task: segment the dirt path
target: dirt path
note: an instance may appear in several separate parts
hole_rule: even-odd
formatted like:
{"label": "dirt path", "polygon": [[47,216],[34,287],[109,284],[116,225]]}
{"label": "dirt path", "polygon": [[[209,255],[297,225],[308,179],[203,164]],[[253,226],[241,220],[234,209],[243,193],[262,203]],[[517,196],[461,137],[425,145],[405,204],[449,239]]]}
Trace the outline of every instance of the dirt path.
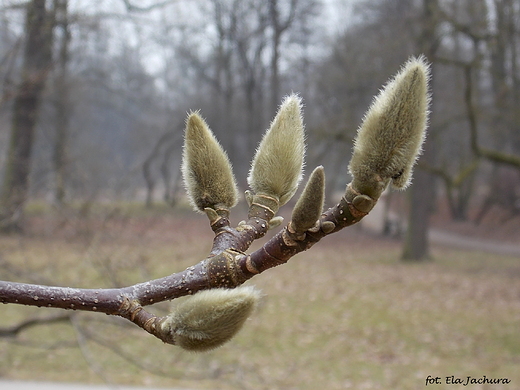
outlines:
{"label": "dirt path", "polygon": [[509,256],[515,256],[520,257],[520,242],[517,244],[504,243],[472,237],[465,236],[453,232],[440,230],[441,229],[431,229],[429,233],[429,237],[432,243],[434,243],[456,248],[479,251]]}

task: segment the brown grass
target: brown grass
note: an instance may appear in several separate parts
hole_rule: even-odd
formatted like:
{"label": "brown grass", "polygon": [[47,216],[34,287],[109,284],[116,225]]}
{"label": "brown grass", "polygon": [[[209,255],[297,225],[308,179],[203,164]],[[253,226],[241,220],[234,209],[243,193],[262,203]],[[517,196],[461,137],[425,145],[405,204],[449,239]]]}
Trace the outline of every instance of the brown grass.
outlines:
{"label": "brown grass", "polygon": [[[101,315],[79,312],[73,323],[32,328],[13,340],[0,339],[0,377],[16,379],[100,382],[102,376],[109,381],[138,385],[187,387],[194,389],[328,389],[421,389],[427,376],[468,376],[507,377],[512,381],[508,388],[520,388],[520,259],[434,248],[434,261],[426,264],[406,264],[399,261],[400,243],[367,237],[352,229],[327,238],[309,251],[292,259],[286,264],[249,280],[265,293],[262,304],[237,337],[219,350],[203,354],[187,353],[175,347],[166,345],[129,324]],[[0,250],[4,267],[0,267],[0,278],[21,281],[39,279],[56,284],[93,287],[132,283],[178,271],[202,259],[210,248],[211,232],[203,218],[176,217],[172,215],[143,214],[136,217],[122,213],[108,219],[68,220],[59,224],[49,216],[34,217],[32,234],[24,238],[0,237]],[[51,310],[6,305],[2,307],[0,327],[13,324],[26,316],[46,316]],[[174,302],[159,305],[156,310],[165,313]],[[24,272],[18,274],[5,268],[5,262]]]}

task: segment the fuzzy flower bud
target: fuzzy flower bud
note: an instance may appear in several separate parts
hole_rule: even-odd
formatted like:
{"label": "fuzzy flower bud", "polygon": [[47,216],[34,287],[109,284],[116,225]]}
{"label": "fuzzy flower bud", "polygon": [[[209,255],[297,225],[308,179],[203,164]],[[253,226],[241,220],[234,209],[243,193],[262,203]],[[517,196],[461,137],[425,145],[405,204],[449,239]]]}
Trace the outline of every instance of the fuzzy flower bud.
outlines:
{"label": "fuzzy flower bud", "polygon": [[248,178],[248,183],[255,194],[263,194],[278,198],[280,206],[286,203],[295,193],[302,176],[305,150],[303,122],[301,111],[301,100],[298,96],[293,94],[285,98],[269,129],[265,134],[256,152]]}
{"label": "fuzzy flower bud", "polygon": [[238,198],[238,192],[236,183],[228,157],[205,122],[198,113],[194,112],[188,115],[183,153],[182,172],[186,188],[191,202],[195,210],[203,212],[205,208],[222,208],[229,209],[236,205]]}
{"label": "fuzzy flower bud", "polygon": [[319,166],[312,172],[308,181],[292,212],[292,219],[291,224],[296,233],[302,233],[314,226],[322,213],[325,193],[325,176],[323,167]]}
{"label": "fuzzy flower bud", "polygon": [[356,190],[377,199],[390,181],[397,188],[406,188],[410,183],[413,166],[420,152],[425,136],[430,98],[428,90],[429,67],[423,56],[416,58],[411,58],[402,68],[394,78],[389,81],[374,100],[365,116],[356,138],[353,155],[349,165],[349,170],[354,179],[352,185]]}
{"label": "fuzzy flower bud", "polygon": [[205,351],[217,348],[229,340],[237,333],[256,306],[261,295],[259,291],[250,286],[243,286],[233,289],[226,289],[220,288],[201,291],[178,305],[175,311],[161,323],[162,331],[170,336],[174,344],[191,351]]}

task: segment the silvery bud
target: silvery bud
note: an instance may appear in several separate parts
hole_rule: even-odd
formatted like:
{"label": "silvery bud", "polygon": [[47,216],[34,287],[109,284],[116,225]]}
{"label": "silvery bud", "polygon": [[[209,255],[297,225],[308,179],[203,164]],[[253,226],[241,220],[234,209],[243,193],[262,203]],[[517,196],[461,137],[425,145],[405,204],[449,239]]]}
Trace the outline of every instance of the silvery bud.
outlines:
{"label": "silvery bud", "polygon": [[197,112],[189,114],[186,124],[185,140],[183,152],[182,173],[185,184],[190,200],[196,211],[203,212],[205,208],[222,208],[229,209],[236,205],[238,198],[238,190],[229,159],[204,120],[200,116]]}
{"label": "silvery bud", "polygon": [[295,232],[302,233],[314,226],[322,213],[325,194],[325,176],[323,167],[319,166],[312,172],[308,181],[292,212],[291,225]]}
{"label": "silvery bud", "polygon": [[191,351],[204,351],[216,348],[228,341],[239,331],[246,320],[255,308],[260,297],[260,292],[252,287],[241,286],[234,289],[228,289],[220,288],[201,291],[178,305],[175,311],[166,318],[161,324],[162,331],[170,336],[174,344]]}
{"label": "silvery bud", "polygon": [[305,150],[303,121],[301,111],[301,98],[294,94],[285,98],[277,114],[263,138],[256,152],[248,178],[248,183],[255,194],[263,194],[278,198],[280,206],[286,203],[294,194],[302,177]]}
{"label": "silvery bud", "polygon": [[352,185],[359,192],[377,199],[390,181],[397,188],[405,188],[410,184],[412,169],[419,154],[424,140],[427,124],[430,96],[428,91],[429,67],[424,57],[411,58],[402,68],[395,77],[388,82],[375,99],[367,112],[359,129],[355,143],[353,155],[349,165],[349,170],[354,179]]}

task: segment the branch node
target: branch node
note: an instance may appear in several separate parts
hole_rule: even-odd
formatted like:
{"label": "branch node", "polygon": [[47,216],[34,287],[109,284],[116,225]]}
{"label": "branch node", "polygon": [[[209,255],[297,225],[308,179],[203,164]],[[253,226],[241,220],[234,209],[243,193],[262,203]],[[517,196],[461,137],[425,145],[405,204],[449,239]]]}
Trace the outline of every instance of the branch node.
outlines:
{"label": "branch node", "polygon": [[352,204],[356,209],[363,213],[369,213],[375,205],[375,201],[373,199],[366,195],[358,195],[353,199]]}
{"label": "branch node", "polygon": [[297,241],[301,241],[305,239],[305,233],[299,234],[295,232],[290,230],[291,228],[291,224],[289,224],[286,229],[285,228],[282,232],[282,239],[284,244],[288,247],[298,247],[299,245]]}
{"label": "branch node", "polygon": [[249,211],[248,215],[250,219],[255,218],[259,218],[265,221],[270,221],[275,215],[279,208],[279,199],[275,197],[264,194],[252,194],[250,200],[250,204]]}
{"label": "branch node", "polygon": [[321,226],[321,230],[324,232],[322,233],[328,234],[332,232],[336,227],[336,223],[335,225],[332,221],[322,221],[320,225],[318,225],[318,229],[315,230],[317,231]]}
{"label": "branch node", "polygon": [[259,274],[260,272],[251,259],[251,256],[247,255],[245,263],[246,267],[247,271],[248,271],[253,274]]}
{"label": "branch node", "polygon": [[240,269],[237,263],[236,255],[242,254],[231,249],[228,249],[208,259],[207,266],[207,275],[211,288],[223,287],[228,288],[233,288],[241,284],[247,279]]}
{"label": "branch node", "polygon": [[280,216],[275,216],[269,221],[269,225],[268,229],[270,230],[277,227],[281,225],[284,220],[284,218]]}

